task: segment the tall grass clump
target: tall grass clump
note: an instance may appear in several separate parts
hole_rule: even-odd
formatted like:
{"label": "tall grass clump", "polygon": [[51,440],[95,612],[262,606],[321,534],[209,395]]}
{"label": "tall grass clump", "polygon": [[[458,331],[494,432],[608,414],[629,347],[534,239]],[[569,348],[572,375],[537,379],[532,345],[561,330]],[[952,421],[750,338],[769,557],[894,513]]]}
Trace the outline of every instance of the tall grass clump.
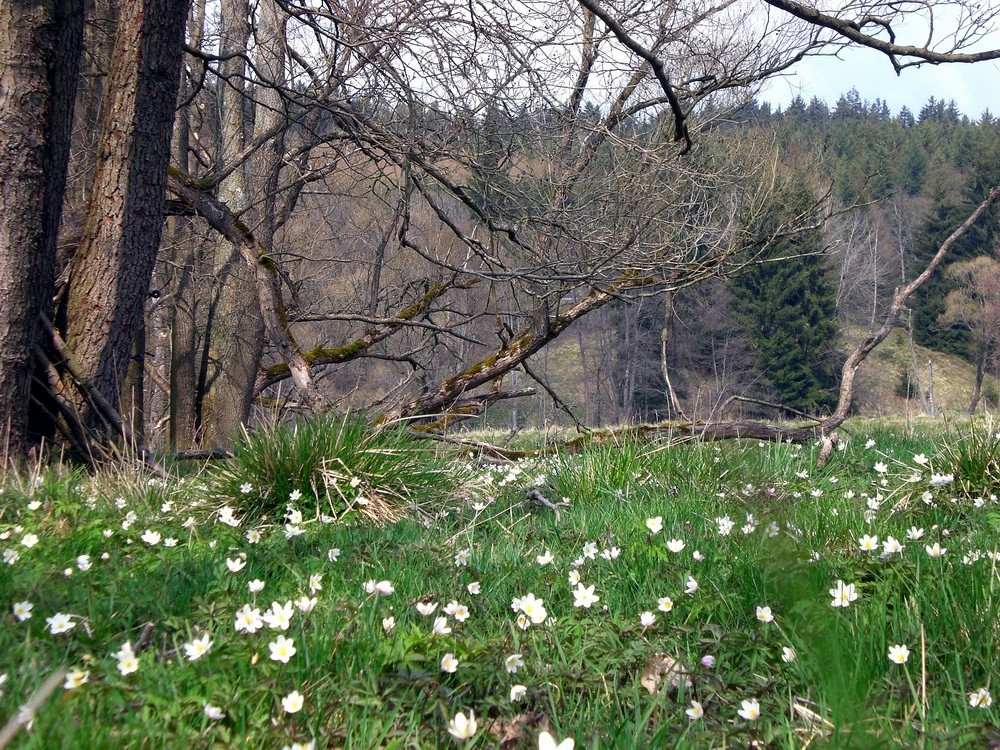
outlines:
{"label": "tall grass clump", "polygon": [[952,475],[958,488],[967,496],[996,494],[1000,489],[1000,433],[990,422],[985,425],[974,421],[957,432],[956,437],[946,442],[943,447],[944,469]]}
{"label": "tall grass clump", "polygon": [[233,457],[217,474],[217,485],[222,494],[235,500],[241,510],[258,519],[276,519],[284,514],[289,502],[315,503],[318,513],[338,518],[352,510],[375,523],[396,521],[407,509],[433,504],[454,490],[458,479],[456,466],[445,464],[428,444],[409,435],[400,427],[373,427],[360,413],[298,420],[290,424],[274,423],[251,431],[244,429],[236,444]]}

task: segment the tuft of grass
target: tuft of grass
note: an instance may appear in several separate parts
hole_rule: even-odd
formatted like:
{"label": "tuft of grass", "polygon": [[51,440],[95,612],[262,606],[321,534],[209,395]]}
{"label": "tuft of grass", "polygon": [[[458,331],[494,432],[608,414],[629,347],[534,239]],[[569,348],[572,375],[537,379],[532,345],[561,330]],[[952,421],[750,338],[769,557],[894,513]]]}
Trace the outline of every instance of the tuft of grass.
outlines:
{"label": "tuft of grass", "polygon": [[1000,491],[1000,433],[988,419],[985,424],[978,419],[956,430],[956,436],[945,442],[941,450],[949,471],[961,492],[968,496],[989,496]]}
{"label": "tuft of grass", "polygon": [[284,514],[290,502],[313,506],[325,515],[339,519],[352,510],[374,523],[397,521],[406,510],[433,506],[452,493],[460,478],[456,470],[438,457],[426,442],[413,438],[400,427],[377,428],[369,425],[361,413],[299,420],[291,424],[272,424],[253,431],[244,430],[236,445],[233,458],[214,475],[215,484],[224,496],[235,499],[238,506],[251,517],[260,520],[276,520]]}

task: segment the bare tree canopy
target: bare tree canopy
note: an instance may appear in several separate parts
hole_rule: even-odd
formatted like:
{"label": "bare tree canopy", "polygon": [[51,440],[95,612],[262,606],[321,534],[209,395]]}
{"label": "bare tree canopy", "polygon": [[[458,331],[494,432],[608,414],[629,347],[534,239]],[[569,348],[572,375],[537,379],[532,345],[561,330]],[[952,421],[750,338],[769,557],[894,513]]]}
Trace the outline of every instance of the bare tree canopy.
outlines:
{"label": "bare tree canopy", "polygon": [[[75,137],[61,259],[56,258],[66,141],[41,114],[67,109],[4,107],[0,127],[22,116],[41,147],[8,138],[10,162],[37,166],[8,172],[39,186],[21,212],[0,211],[0,247],[6,292],[36,320],[49,308],[49,332],[0,318],[0,410],[7,421],[6,464],[39,438],[65,440],[85,454],[109,434],[159,446],[222,448],[262,403],[302,410],[365,407],[383,421],[403,420],[437,430],[535,389],[580,423],[535,360],[579,321],[641,299],[669,300],[654,363],[676,408],[682,403],[670,383],[668,349],[676,293],[725,279],[767,259],[780,240],[823,227],[837,204],[816,161],[792,171],[785,144],[763,129],[736,129],[732,118],[766,83],[809,55],[831,55],[850,44],[882,51],[895,68],[996,59],[1000,51],[983,49],[998,12],[963,2],[851,2],[834,11],[788,0],[659,3],[586,0],[510,3],[439,0],[409,4],[224,0],[220,3],[149,0],[121,6],[114,27],[95,23],[59,50],[78,64],[81,41],[97,74],[60,85],[85,102]],[[41,81],[55,54],[9,34],[0,38],[0,81]],[[857,359],[845,364],[841,400],[831,418],[844,420]],[[16,260],[21,236],[40,248],[36,266]],[[804,207],[788,198],[804,178],[816,197]],[[62,0],[45,11],[79,18],[80,9]],[[12,178],[4,181],[3,206],[15,204]],[[636,367],[627,365],[628,391],[635,393]],[[33,363],[35,392],[30,410],[27,389]],[[29,164],[18,157],[54,149]],[[3,12],[29,14],[15,3]]]}

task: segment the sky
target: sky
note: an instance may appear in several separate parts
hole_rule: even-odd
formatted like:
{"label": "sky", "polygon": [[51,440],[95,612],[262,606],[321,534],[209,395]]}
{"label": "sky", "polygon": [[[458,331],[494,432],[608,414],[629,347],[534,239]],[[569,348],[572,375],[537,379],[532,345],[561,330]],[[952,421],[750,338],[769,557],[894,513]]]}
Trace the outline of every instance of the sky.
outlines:
{"label": "sky", "polygon": [[799,63],[786,77],[772,81],[757,99],[784,108],[797,93],[807,102],[815,95],[832,107],[841,94],[855,87],[863,100],[872,101],[878,97],[887,102],[893,115],[898,115],[900,108],[906,105],[915,116],[931,96],[948,101],[954,99],[960,112],[975,120],[987,108],[995,116],[1000,115],[1000,61],[989,61],[972,64],[954,64],[905,69],[898,77],[885,56],[867,49],[852,49],[842,53],[841,58],[812,58]]}

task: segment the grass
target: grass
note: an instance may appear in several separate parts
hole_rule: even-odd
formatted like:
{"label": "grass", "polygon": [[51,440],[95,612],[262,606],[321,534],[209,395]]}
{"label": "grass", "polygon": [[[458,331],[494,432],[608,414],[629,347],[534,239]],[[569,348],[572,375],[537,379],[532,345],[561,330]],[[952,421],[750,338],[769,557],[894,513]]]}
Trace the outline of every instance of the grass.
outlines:
{"label": "grass", "polygon": [[[87,680],[71,690],[61,686],[14,742],[17,747],[317,747],[535,747],[543,730],[583,748],[739,748],[984,747],[1000,739],[995,710],[970,695],[993,689],[1000,617],[996,547],[1000,510],[996,500],[998,440],[993,426],[983,421],[943,430],[887,428],[876,422],[852,425],[852,437],[821,472],[815,469],[815,447],[745,441],[713,445],[603,444],[582,455],[500,466],[465,464],[410,452],[405,465],[363,431],[339,455],[340,479],[363,476],[364,492],[388,499],[399,520],[376,526],[350,495],[330,514],[326,485],[274,483],[292,473],[305,448],[284,434],[254,443],[271,458],[243,456],[221,471],[167,482],[124,472],[93,477],[57,468],[32,477],[7,477],[0,507],[0,617],[0,723],[16,715],[47,677],[60,669],[86,671]],[[233,625],[242,607],[268,614],[274,602],[291,605],[288,628],[238,632]],[[461,742],[448,732],[456,713],[474,711],[478,731]],[[559,522],[550,510],[524,502],[531,487],[563,505]],[[830,606],[837,581],[854,585],[858,598],[844,607]],[[271,657],[280,635],[293,641],[295,652],[284,664]],[[47,618],[68,613],[73,629],[54,635]],[[138,668],[124,675],[122,650],[129,643]],[[889,648],[900,644],[910,649],[904,664],[889,660]],[[889,535],[905,547],[899,553],[880,554]],[[544,601],[544,615],[525,603],[528,593]],[[211,642],[207,652],[191,660],[196,641]],[[293,693],[304,697],[300,711],[286,710]],[[523,665],[509,673],[504,663],[516,653]],[[872,552],[861,549],[865,535],[879,538]],[[448,654],[458,661],[455,672],[442,671]],[[525,686],[520,701],[509,697],[513,685]],[[581,607],[591,585],[598,600]],[[692,700],[705,712],[691,720]]]}

